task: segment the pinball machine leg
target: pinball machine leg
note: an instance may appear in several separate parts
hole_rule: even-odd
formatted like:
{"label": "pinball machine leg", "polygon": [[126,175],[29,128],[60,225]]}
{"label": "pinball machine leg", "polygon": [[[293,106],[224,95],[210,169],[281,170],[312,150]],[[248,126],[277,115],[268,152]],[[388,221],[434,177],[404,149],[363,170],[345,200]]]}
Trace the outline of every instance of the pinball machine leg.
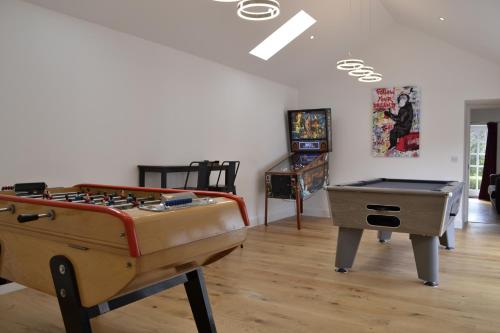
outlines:
{"label": "pinball machine leg", "polygon": [[196,324],[199,333],[216,333],[216,328],[212,313],[204,278],[201,267],[186,274],[188,281],[184,283],[185,289]]}
{"label": "pinball machine leg", "polygon": [[74,268],[70,260],[64,256],[53,256],[50,261],[50,267],[56,293],[64,323],[65,329],[67,333],[91,333],[92,331],[90,323],[90,318],[87,311],[81,304]]}
{"label": "pinball machine leg", "polygon": [[303,214],[303,199],[301,196],[300,201],[300,213]]}
{"label": "pinball machine leg", "polygon": [[296,213],[297,227],[298,230],[302,229],[301,228],[301,209],[302,211],[301,205],[301,201],[302,197],[301,193],[300,182],[298,176],[295,176],[295,178],[292,178],[292,183],[295,188]]}
{"label": "pinball machine leg", "polygon": [[300,193],[299,195],[297,191],[296,194],[296,211],[297,229],[300,230],[301,228],[301,202]]}
{"label": "pinball machine leg", "polygon": [[268,193],[267,184],[267,180],[265,180],[265,214],[264,218],[265,226],[269,225],[268,224]]}

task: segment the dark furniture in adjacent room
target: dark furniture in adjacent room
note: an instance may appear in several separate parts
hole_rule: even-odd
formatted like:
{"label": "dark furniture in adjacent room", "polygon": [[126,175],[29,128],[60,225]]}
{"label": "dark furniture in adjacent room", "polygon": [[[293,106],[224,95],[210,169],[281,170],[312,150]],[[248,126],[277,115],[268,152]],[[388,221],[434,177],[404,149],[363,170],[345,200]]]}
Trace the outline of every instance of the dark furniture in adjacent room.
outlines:
{"label": "dark furniture in adjacent room", "polygon": [[455,248],[455,233],[453,221],[459,210],[461,196],[464,183],[452,181],[439,181],[387,179],[382,178],[368,181],[364,181],[327,187],[334,226],[339,226],[335,266],[339,272],[345,272],[352,267],[364,228],[379,231],[379,241],[384,242],[390,239],[392,232],[409,233],[412,244],[417,268],[418,277],[425,281],[425,285],[436,286],[439,281],[439,258],[438,254],[439,242],[448,249]]}
{"label": "dark furniture in adjacent room", "polygon": [[491,202],[493,206],[500,215],[500,204],[499,206],[500,200],[496,189],[499,188],[500,190],[500,174],[491,174],[490,177],[490,182],[488,188],[488,192],[490,199]]}

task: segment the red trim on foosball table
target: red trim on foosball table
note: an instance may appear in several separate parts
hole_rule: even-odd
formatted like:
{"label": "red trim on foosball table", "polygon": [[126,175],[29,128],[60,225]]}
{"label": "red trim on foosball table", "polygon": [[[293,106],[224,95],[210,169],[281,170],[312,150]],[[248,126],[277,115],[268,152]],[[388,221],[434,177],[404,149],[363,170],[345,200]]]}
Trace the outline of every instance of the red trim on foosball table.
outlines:
{"label": "red trim on foosball table", "polygon": [[150,188],[140,187],[118,186],[113,185],[91,184],[78,184],[73,187],[83,187],[106,188],[118,190],[142,191],[146,192],[167,193],[193,192],[197,195],[215,197],[222,197],[230,199],[236,201],[239,207],[245,226],[250,226],[249,219],[245,203],[242,197],[224,192],[202,191],[194,191],[178,189],[162,188]]}
{"label": "red trim on foosball table", "polygon": [[126,233],[129,248],[129,252],[132,257],[137,257],[141,256],[134,223],[132,218],[127,214],[119,210],[109,207],[77,203],[46,200],[44,199],[28,198],[6,195],[0,195],[0,200],[30,204],[61,208],[82,210],[102,213],[114,216],[120,219],[124,226]]}

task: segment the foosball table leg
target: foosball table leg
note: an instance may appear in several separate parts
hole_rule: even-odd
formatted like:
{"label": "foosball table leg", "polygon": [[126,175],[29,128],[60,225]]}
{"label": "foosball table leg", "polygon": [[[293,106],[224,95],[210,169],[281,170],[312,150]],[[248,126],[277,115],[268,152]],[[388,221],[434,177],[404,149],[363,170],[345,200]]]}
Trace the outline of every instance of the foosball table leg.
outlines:
{"label": "foosball table leg", "polygon": [[92,331],[90,323],[90,319],[87,311],[81,304],[76,278],[73,266],[70,260],[64,256],[54,256],[50,261],[50,267],[56,293],[65,327],[67,333],[91,333]]}
{"label": "foosball table leg", "polygon": [[70,260],[64,256],[54,256],[50,261],[50,267],[54,285],[65,327],[66,333],[92,333],[90,319],[100,315],[157,293],[183,283],[185,288],[196,325],[199,333],[216,333],[216,328],[212,313],[202,269],[198,268],[186,273],[176,276],[122,296],[113,299],[106,302],[106,310],[103,312],[100,304],[89,308],[82,307],[74,268]]}
{"label": "foosball table leg", "polygon": [[184,285],[196,325],[199,333],[216,333],[216,328],[212,313],[202,269],[199,268],[186,274],[188,281],[184,283]]}

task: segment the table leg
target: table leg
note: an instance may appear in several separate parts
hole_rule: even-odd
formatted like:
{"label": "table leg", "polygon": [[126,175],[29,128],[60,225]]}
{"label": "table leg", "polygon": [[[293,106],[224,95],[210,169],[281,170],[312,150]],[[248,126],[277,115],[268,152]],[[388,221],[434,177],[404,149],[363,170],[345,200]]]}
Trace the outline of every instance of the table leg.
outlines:
{"label": "table leg", "polygon": [[389,241],[391,239],[392,233],[391,231],[384,231],[380,230],[382,231],[378,231],[378,238],[380,243],[385,243]]}
{"label": "table leg", "polygon": [[447,251],[455,248],[455,227],[453,222],[452,222],[450,223],[449,223],[445,232],[439,239],[441,245],[446,247]]}
{"label": "table leg", "polygon": [[161,188],[167,188],[167,173],[164,171],[162,171],[161,174]]}
{"label": "table leg", "polygon": [[139,172],[139,187],[145,187],[145,171],[142,169],[140,169]]}
{"label": "table leg", "polygon": [[184,284],[190,305],[199,333],[216,333],[216,329],[209,300],[202,269],[199,268],[191,272],[187,273],[188,282]]}
{"label": "table leg", "polygon": [[67,333],[90,333],[92,332],[89,315],[81,303],[74,269],[70,260],[63,256],[54,256],[50,261],[50,267],[56,293],[66,332]]}
{"label": "table leg", "polygon": [[438,236],[426,236],[410,234],[410,238],[412,243],[416,265],[418,276],[421,279],[425,281],[425,285],[430,286],[437,286],[439,283],[439,271]]}
{"label": "table leg", "polygon": [[363,233],[363,229],[348,228],[344,227],[339,227],[339,230],[337,244],[335,266],[337,272],[345,273],[348,269],[352,267],[359,245]]}

